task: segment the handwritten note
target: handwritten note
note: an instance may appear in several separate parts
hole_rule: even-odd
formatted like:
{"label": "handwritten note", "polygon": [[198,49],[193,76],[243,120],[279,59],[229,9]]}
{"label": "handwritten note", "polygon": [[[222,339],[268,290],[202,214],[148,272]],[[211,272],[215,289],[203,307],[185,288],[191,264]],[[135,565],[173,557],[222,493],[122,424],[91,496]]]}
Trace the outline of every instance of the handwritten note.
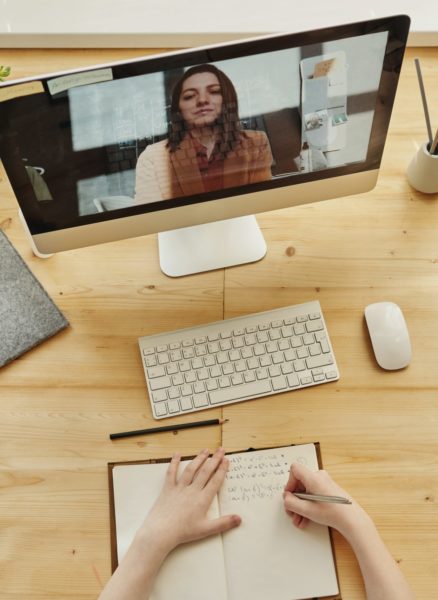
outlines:
{"label": "handwritten note", "polygon": [[[249,452],[229,456],[230,468],[227,474],[224,492],[229,502],[249,503],[253,501],[277,498],[282,492],[289,476],[290,461],[286,453],[276,450],[255,453]],[[298,456],[294,459],[307,465],[307,459],[303,456]]]}

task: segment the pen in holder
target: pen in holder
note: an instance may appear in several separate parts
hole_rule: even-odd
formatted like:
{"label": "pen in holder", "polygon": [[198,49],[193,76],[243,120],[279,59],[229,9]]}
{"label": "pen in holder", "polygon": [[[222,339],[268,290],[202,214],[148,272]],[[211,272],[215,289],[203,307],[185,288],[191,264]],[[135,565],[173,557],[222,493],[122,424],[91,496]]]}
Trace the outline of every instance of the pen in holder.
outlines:
{"label": "pen in holder", "polygon": [[425,91],[420,62],[417,57],[414,61],[417,73],[427,130],[428,136],[428,142],[422,145],[409,164],[407,171],[407,177],[411,186],[421,192],[431,194],[438,193],[438,130],[433,138],[426,95]]}
{"label": "pen in holder", "polygon": [[411,186],[421,192],[431,194],[438,193],[438,154],[430,153],[431,143],[424,143],[412,159],[407,170],[407,177]]}

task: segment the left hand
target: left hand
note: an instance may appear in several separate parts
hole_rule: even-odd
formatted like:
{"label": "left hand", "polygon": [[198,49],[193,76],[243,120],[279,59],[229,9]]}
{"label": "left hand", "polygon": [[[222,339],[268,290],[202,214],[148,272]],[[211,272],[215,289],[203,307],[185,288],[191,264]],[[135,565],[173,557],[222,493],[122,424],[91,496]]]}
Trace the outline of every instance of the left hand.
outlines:
{"label": "left hand", "polygon": [[178,545],[227,531],[239,525],[241,521],[240,517],[236,515],[228,515],[213,519],[207,518],[207,512],[215,496],[218,492],[225,478],[230,462],[224,457],[224,449],[220,448],[209,458],[209,450],[204,450],[186,466],[182,474],[178,478],[178,470],[181,458],[179,455],[175,455],[170,463],[163,488],[140,530],[139,535],[144,532],[149,540],[153,537],[156,542],[165,552],[169,552]]}

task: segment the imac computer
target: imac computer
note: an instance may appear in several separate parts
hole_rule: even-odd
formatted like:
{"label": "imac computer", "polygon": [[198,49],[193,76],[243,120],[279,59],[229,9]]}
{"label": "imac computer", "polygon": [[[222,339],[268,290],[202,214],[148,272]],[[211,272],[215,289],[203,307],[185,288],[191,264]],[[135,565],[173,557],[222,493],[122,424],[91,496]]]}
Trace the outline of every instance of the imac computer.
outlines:
{"label": "imac computer", "polygon": [[272,35],[6,82],[0,86],[0,148],[2,162],[19,204],[20,212],[37,254],[41,255],[158,232],[161,269],[170,276],[178,276],[257,260],[265,256],[266,246],[253,214],[372,190],[376,182],[408,34],[409,17],[394,16],[300,33]]}

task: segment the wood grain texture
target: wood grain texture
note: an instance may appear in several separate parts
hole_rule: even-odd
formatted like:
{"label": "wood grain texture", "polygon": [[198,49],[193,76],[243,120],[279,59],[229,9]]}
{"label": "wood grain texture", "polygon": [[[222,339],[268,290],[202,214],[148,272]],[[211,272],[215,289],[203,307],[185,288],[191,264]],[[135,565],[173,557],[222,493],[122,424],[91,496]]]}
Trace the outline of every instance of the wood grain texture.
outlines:
{"label": "wood grain texture", "polygon": [[[406,165],[427,134],[412,57],[420,56],[433,121],[438,100],[438,49],[408,49],[378,185],[371,193],[260,215],[258,219],[268,243],[268,256],[260,263],[173,280],[159,272],[155,235],[58,254],[45,261],[33,257],[17,216],[17,204],[2,170],[0,177],[0,225],[71,323],[71,327],[0,371],[0,527],[0,584],[3,600],[92,600],[110,574],[109,522],[106,463],[166,456],[177,450],[187,455],[222,443],[229,451],[247,447],[320,441],[324,466],[368,509],[419,598],[434,598],[438,563],[438,526],[436,516],[438,492],[438,265],[438,195],[428,196],[412,191],[405,178]],[[153,425],[136,340],[140,336],[311,300],[321,301],[341,373],[339,382],[200,413],[195,418],[229,417],[222,429],[214,427],[109,442],[108,433]],[[403,309],[412,334],[413,360],[408,369],[397,373],[382,372],[375,364],[363,316],[364,306],[378,300],[395,300]],[[138,56],[148,51],[140,50],[2,50],[2,64],[12,64],[15,77]],[[343,599],[363,600],[365,596],[355,558],[340,536],[334,535]]]}

